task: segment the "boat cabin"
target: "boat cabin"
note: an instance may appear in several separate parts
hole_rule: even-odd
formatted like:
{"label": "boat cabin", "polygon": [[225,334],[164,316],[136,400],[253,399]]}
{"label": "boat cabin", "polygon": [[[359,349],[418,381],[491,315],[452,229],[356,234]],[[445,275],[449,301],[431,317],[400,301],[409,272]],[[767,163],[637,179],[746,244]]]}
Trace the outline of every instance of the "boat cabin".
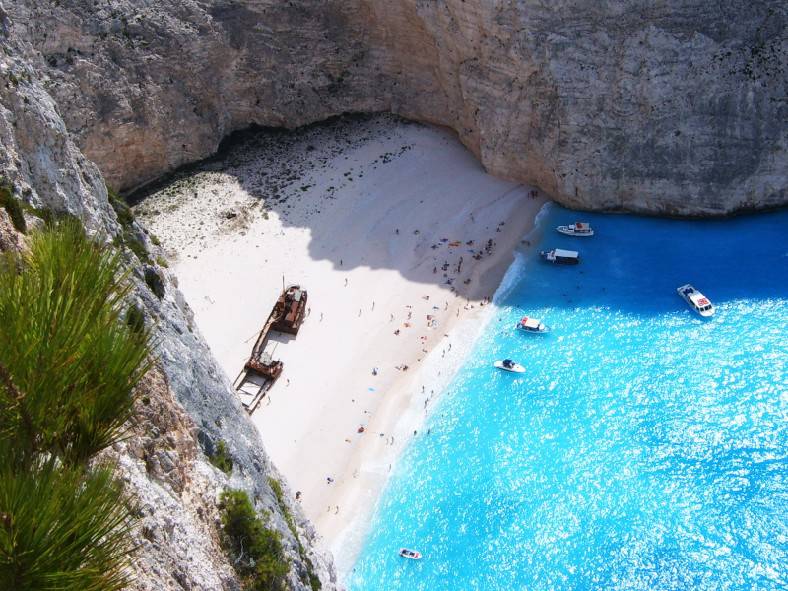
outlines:
{"label": "boat cabin", "polygon": [[679,287],[677,290],[680,296],[700,315],[705,317],[709,317],[713,315],[715,310],[713,305],[707,297],[697,290],[690,284]]}
{"label": "boat cabin", "polygon": [[696,291],[692,291],[688,296],[690,300],[698,311],[705,311],[710,310],[712,306],[710,301],[702,294]]}
{"label": "boat cabin", "polygon": [[525,316],[521,318],[521,319],[518,325],[519,328],[527,332],[542,332],[546,331],[546,326],[537,319]]}
{"label": "boat cabin", "polygon": [[296,335],[304,319],[306,311],[307,294],[306,290],[302,290],[299,285],[291,285],[282,292],[273,309],[274,319],[271,329],[290,334]]}
{"label": "boat cabin", "polygon": [[579,264],[579,254],[577,251],[573,251],[561,249],[554,249],[549,251],[541,251],[540,254],[546,261],[557,264]]}

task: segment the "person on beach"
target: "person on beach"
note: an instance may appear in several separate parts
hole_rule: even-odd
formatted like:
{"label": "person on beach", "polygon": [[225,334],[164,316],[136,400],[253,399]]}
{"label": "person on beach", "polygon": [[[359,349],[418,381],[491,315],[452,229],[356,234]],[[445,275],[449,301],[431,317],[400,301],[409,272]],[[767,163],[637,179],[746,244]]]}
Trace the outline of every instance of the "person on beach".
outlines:
{"label": "person on beach", "polygon": [[344,285],[346,288],[348,284],[348,280],[346,277],[345,279]]}
{"label": "person on beach", "polygon": [[320,320],[322,323],[323,318],[323,314],[321,311],[320,316]]}

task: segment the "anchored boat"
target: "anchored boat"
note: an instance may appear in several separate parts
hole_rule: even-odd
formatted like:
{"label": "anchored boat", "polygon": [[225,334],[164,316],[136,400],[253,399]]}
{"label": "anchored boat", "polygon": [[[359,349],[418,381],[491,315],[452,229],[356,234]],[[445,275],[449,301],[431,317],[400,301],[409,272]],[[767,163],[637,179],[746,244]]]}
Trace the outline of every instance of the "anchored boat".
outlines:
{"label": "anchored boat", "polygon": [[509,359],[505,359],[503,360],[496,361],[492,364],[497,368],[506,371],[516,373],[525,373],[525,368],[521,365]]}
{"label": "anchored boat", "polygon": [[413,560],[418,560],[422,558],[422,554],[420,552],[412,550],[405,548],[401,548],[399,551],[399,556],[405,558]]}
{"label": "anchored boat", "polygon": [[579,263],[579,254],[577,251],[573,251],[561,249],[554,249],[547,251],[540,251],[540,255],[545,261],[556,264],[574,265]]}
{"label": "anchored boat", "polygon": [[549,332],[549,328],[540,321],[540,320],[526,316],[523,316],[517,324],[518,329],[524,332],[536,334],[543,334]]}
{"label": "anchored boat", "polygon": [[709,317],[713,316],[715,309],[710,300],[690,284],[686,284],[676,289],[677,293],[685,300],[690,307],[692,309],[702,317]]}
{"label": "anchored boat", "polygon": [[589,237],[594,235],[594,231],[587,222],[575,222],[575,224],[558,226],[556,230],[560,233],[570,236],[583,237]]}

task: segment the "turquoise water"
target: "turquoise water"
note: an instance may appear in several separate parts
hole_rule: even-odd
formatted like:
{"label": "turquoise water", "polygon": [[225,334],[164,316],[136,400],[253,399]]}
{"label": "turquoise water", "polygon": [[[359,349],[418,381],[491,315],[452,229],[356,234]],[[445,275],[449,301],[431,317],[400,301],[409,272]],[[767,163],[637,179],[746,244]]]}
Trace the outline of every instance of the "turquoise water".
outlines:
{"label": "turquoise water", "polygon": [[[572,223],[577,214],[552,206],[541,219],[533,247],[515,263],[513,284],[463,368],[399,463],[376,512],[367,541],[347,583],[351,591],[614,589],[788,589],[788,237],[788,211],[723,221],[694,222],[583,214],[598,232],[593,239],[566,238],[551,230],[560,223]],[[689,281],[713,300],[718,313],[708,322],[692,314],[674,290]],[[540,246],[579,249],[583,262],[576,268],[542,264],[534,253]],[[512,329],[523,312],[541,319],[554,331],[545,336],[519,334]],[[528,367],[524,375],[507,374],[490,368],[492,360],[511,357]],[[417,563],[396,556],[401,545],[422,551],[425,558]]]}

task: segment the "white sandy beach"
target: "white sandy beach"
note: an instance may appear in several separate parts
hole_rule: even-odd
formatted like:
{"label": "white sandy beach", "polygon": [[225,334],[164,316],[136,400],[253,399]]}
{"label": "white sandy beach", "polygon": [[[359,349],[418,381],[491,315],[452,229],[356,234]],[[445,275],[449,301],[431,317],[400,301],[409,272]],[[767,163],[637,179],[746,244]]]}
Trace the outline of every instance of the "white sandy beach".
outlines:
{"label": "white sandy beach", "polygon": [[137,214],[169,252],[171,269],[195,314],[196,323],[231,380],[247,360],[256,335],[285,283],[298,283],[308,290],[310,313],[296,339],[281,339],[274,356],[284,361],[284,374],[252,417],[272,458],[294,491],[300,491],[303,508],[335,555],[340,572],[349,567],[362,541],[363,527],[399,453],[468,349],[483,298],[492,295],[545,199],[533,196],[531,188],[490,177],[449,131],[382,117],[313,129],[294,139],[231,152],[223,163],[214,163],[138,205]]}

